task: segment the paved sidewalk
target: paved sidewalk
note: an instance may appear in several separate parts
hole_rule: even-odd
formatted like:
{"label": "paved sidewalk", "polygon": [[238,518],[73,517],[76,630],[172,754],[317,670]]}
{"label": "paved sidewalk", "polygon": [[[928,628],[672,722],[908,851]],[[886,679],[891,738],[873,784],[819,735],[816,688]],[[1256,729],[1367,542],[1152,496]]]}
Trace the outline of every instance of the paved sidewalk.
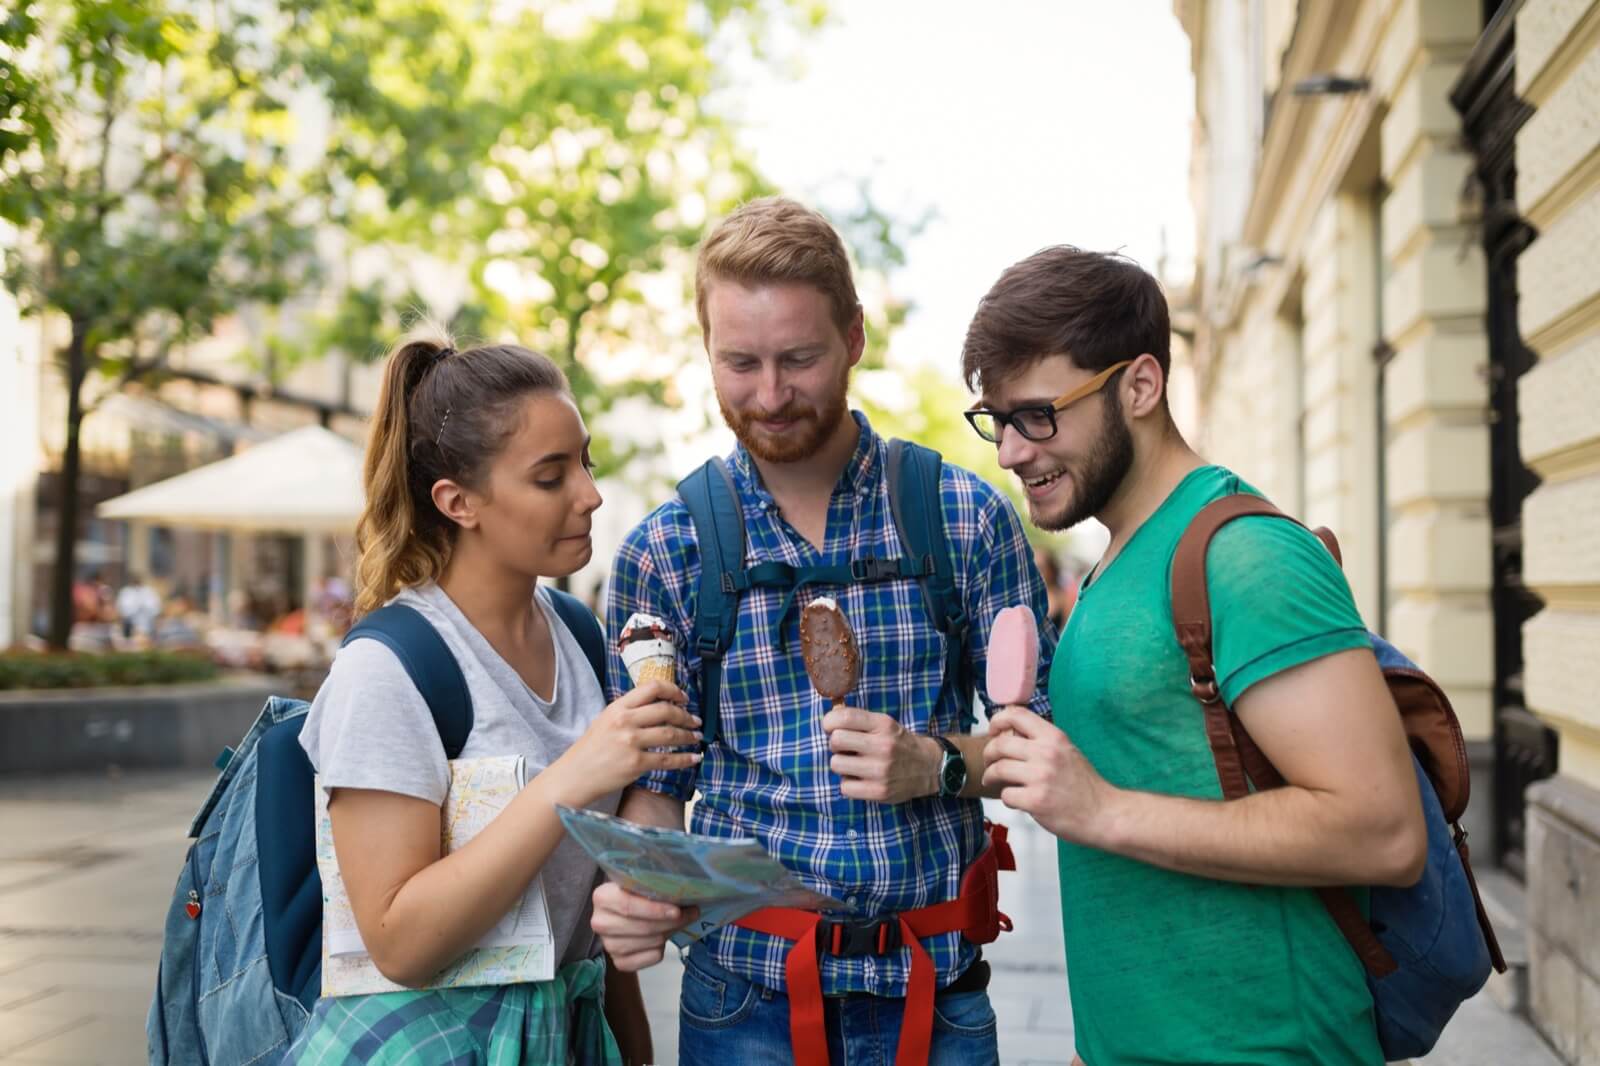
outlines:
{"label": "paved sidewalk", "polygon": [[[186,847],[185,830],[214,778],[210,772],[176,771],[0,780],[0,1063],[4,1066],[131,1066],[145,1061],[143,1026],[153,984],[162,922]],[[1002,1021],[1001,1054],[1006,1063],[1064,1064],[1071,1061],[1071,1036],[1056,898],[1053,843],[1037,829],[1020,829],[1013,838],[1025,876],[1005,875],[1001,889],[1022,933],[1007,936],[989,952],[995,974],[992,992]],[[678,984],[681,966],[671,950],[666,961],[643,976],[661,1063],[675,1062]]]}
{"label": "paved sidewalk", "polygon": [[[131,1066],[145,1061],[143,1026],[154,978],[162,921],[186,846],[184,831],[214,777],[208,772],[176,771],[0,780],[0,1066]],[[1010,822],[1020,873],[1002,875],[1002,904],[1019,929],[985,951],[995,971],[991,991],[1000,1021],[1001,1060],[1009,1066],[1066,1064],[1072,1060],[1072,1034],[1061,945],[1054,841],[1036,827],[992,803],[992,815]],[[1465,1007],[1426,1066],[1558,1066],[1530,1029],[1482,996]],[[677,993],[681,965],[670,950],[668,960],[643,975],[660,1063],[676,1061]]]}

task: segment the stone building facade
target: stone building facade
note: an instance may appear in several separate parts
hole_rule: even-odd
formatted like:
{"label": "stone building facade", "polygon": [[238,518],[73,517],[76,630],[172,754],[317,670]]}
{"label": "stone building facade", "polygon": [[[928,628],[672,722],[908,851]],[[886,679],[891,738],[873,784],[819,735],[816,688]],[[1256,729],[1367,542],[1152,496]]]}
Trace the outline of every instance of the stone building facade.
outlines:
{"label": "stone building facade", "polygon": [[1191,42],[1197,108],[1192,186],[1199,225],[1194,356],[1203,448],[1302,517],[1339,533],[1355,597],[1366,618],[1445,684],[1469,739],[1475,774],[1469,826],[1479,863],[1492,856],[1507,870],[1508,919],[1526,913],[1522,981],[1507,994],[1568,1062],[1600,1062],[1600,2],[1588,0],[1174,0]]}
{"label": "stone building facade", "polygon": [[1518,327],[1534,360],[1520,383],[1521,458],[1540,480],[1522,510],[1526,584],[1544,604],[1522,629],[1527,705],[1559,734],[1559,773],[1528,790],[1528,831],[1531,1005],[1534,1020],[1570,1062],[1600,1062],[1600,3],[1571,0],[1528,1],[1515,15],[1515,92],[1532,111],[1515,136],[1517,212],[1531,230],[1531,242],[1518,260]]}

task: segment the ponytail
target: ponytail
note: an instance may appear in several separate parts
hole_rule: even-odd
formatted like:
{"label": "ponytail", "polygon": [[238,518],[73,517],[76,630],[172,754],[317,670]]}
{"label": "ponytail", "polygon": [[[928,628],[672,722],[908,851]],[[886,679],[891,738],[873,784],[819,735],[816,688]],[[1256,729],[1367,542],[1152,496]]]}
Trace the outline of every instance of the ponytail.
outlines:
{"label": "ponytail", "polygon": [[457,352],[447,331],[426,319],[400,339],[390,351],[367,446],[363,477],[366,502],[357,526],[356,614],[365,614],[384,604],[402,589],[437,580],[448,562],[457,526],[438,511],[432,499],[432,487],[443,478],[471,488],[481,483],[489,464],[518,426],[522,402],[529,393],[551,391],[571,394],[565,376],[549,358],[514,345],[491,345]]}
{"label": "ponytail", "polygon": [[390,600],[401,588],[438,578],[448,558],[449,541],[441,522],[427,520],[437,513],[431,503],[431,482],[425,511],[413,485],[411,398],[424,377],[454,348],[448,334],[431,322],[424,322],[401,338],[390,351],[368,443],[364,467],[365,506],[357,527],[356,612],[363,615]]}

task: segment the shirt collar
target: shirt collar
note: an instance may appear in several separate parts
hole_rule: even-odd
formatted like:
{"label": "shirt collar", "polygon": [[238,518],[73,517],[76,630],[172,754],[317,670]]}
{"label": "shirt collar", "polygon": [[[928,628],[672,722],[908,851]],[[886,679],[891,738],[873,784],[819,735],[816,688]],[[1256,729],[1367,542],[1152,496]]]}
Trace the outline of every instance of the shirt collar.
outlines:
{"label": "shirt collar", "polygon": [[[834,492],[847,491],[859,497],[871,492],[875,486],[882,460],[883,442],[872,429],[866,414],[853,410],[848,413],[856,422],[860,430],[856,447],[840,476]],[[775,501],[762,482],[752,457],[744,445],[739,442],[729,459],[729,465],[740,488],[764,505],[774,505]]]}

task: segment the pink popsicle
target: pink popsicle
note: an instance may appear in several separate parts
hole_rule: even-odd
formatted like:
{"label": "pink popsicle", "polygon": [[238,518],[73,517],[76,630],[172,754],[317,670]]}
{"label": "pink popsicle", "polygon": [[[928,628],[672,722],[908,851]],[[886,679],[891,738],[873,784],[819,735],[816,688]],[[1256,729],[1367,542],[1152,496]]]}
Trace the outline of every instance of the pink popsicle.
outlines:
{"label": "pink popsicle", "polygon": [[1038,629],[1033,613],[1027,606],[1019,605],[1006,608],[998,612],[993,623],[987,651],[986,689],[990,700],[997,706],[1026,704],[1035,693],[1038,661]]}

